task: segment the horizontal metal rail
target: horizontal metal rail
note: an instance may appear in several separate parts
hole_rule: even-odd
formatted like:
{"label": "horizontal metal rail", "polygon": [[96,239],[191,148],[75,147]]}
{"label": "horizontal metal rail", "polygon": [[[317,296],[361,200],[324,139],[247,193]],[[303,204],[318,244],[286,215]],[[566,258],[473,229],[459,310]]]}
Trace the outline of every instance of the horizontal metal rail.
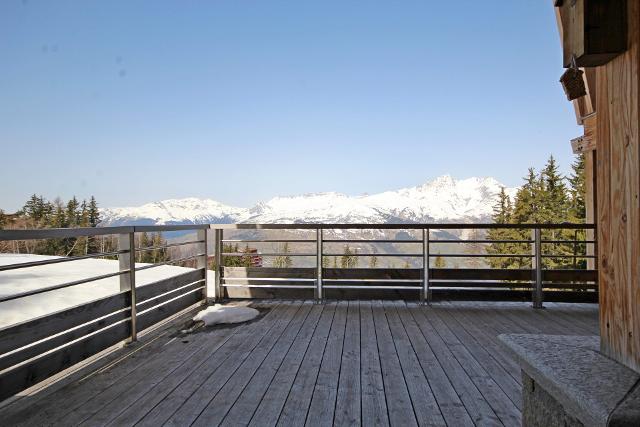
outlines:
{"label": "horizontal metal rail", "polygon": [[430,257],[433,258],[441,257],[446,258],[456,257],[461,258],[530,258],[535,256],[531,254],[440,254],[436,253],[434,254],[430,254]]}
{"label": "horizontal metal rail", "polygon": [[207,254],[202,253],[200,254],[194,255],[173,260],[168,260],[163,262],[157,263],[152,264],[140,267],[136,267],[135,270],[137,272],[147,270],[149,269],[171,264],[178,263],[194,259],[205,256]]}
{"label": "horizontal metal rail", "polygon": [[39,294],[65,288],[82,284],[94,281],[102,280],[108,278],[121,275],[130,272],[125,270],[91,277],[86,279],[82,279],[61,284],[42,288],[35,289],[30,291],[22,292],[0,297],[0,302],[3,302],[25,297]]}
{"label": "horizontal metal rail", "polygon": [[282,257],[286,256],[297,257],[314,257],[317,255],[314,253],[286,253],[288,252],[280,253],[271,253],[249,252],[234,252],[230,253],[222,253],[221,256],[238,257],[249,257],[253,256],[268,257]]}
{"label": "horizontal metal rail", "polygon": [[323,256],[328,257],[344,257],[342,256],[350,257],[354,256],[355,257],[373,257],[371,256],[380,257],[420,257],[424,256],[420,253],[353,253],[349,254],[341,253],[324,253]]}
{"label": "horizontal metal rail", "polygon": [[428,224],[420,223],[386,224],[344,224],[211,224],[210,228],[214,229],[229,230],[280,230],[284,229],[293,230],[315,230],[319,229],[326,230],[336,229],[349,230],[375,230],[386,229],[415,230],[430,229],[435,230],[458,229],[510,229],[523,230],[540,229],[547,230],[559,229],[590,230],[595,229],[594,224],[567,223],[557,224],[537,224],[533,223],[519,224],[504,224],[486,223],[480,224],[458,223],[432,223]]}
{"label": "horizontal metal rail", "polygon": [[129,252],[125,250],[120,251],[106,252],[100,253],[90,254],[82,256],[66,257],[62,257],[38,261],[33,261],[22,263],[9,264],[0,266],[0,271],[4,271],[48,265],[61,263],[81,260],[112,256],[123,254]]}
{"label": "horizontal metal rail", "polygon": [[224,239],[220,241],[223,243],[315,243],[317,240],[309,239]]}
{"label": "horizontal metal rail", "polygon": [[422,240],[402,239],[323,239],[323,242],[328,243],[397,243],[402,244],[406,243],[411,244],[422,244]]}
{"label": "horizontal metal rail", "polygon": [[489,244],[500,243],[498,244],[506,243],[510,243],[529,244],[535,242],[531,240],[488,240],[484,239],[474,240],[466,240],[460,239],[456,240],[450,239],[438,239],[436,240],[429,240],[429,243],[458,243],[462,244],[467,243],[476,243]]}
{"label": "horizontal metal rail", "polygon": [[579,254],[573,255],[563,255],[557,254],[559,255],[547,254],[542,254],[541,257],[544,258],[570,258],[583,259],[588,258],[586,259],[592,258],[596,258],[595,255],[577,255]]}
{"label": "horizontal metal rail", "polygon": [[205,242],[204,240],[196,240],[194,241],[182,242],[164,245],[155,246],[151,246],[136,248],[136,252],[143,252],[148,251],[165,249],[169,248],[182,246],[192,244],[206,243]]}

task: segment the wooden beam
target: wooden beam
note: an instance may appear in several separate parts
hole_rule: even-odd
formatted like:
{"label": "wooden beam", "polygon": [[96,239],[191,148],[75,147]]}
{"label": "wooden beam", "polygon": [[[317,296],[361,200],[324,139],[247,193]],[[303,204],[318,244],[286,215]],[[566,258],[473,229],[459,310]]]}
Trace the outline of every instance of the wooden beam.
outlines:
{"label": "wooden beam", "polygon": [[583,120],[584,130],[584,135],[577,138],[571,140],[571,144],[572,148],[574,154],[579,154],[588,152],[592,151],[596,149],[596,134],[597,130],[596,119],[595,113],[594,113]]}
{"label": "wooden beam", "polygon": [[[583,125],[584,119],[595,112],[596,98],[595,100],[596,89],[595,68],[583,68],[583,78],[587,94],[580,98],[572,101],[576,118],[577,125]],[[559,7],[555,8],[557,27],[563,47],[569,41],[564,35],[564,28],[569,25],[567,16],[563,13],[563,9]]]}

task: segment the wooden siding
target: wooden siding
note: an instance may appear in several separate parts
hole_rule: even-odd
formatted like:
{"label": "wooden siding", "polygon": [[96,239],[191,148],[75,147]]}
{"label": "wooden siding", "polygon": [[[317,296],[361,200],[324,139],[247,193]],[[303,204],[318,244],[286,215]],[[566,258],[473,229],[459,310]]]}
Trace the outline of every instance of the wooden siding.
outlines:
{"label": "wooden siding", "polygon": [[599,250],[600,316],[601,350],[609,356],[640,372],[640,203],[639,199],[640,187],[639,95],[640,3],[636,1],[628,1],[628,51],[607,64],[597,68],[597,140],[598,232]]}

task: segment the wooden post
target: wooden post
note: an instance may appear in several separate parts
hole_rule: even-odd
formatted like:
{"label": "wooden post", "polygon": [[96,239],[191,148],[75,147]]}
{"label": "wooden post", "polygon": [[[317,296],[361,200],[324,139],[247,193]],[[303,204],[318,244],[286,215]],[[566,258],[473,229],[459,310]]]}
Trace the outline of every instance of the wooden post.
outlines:
{"label": "wooden post", "polygon": [[[591,224],[596,224],[597,194],[597,184],[596,177],[597,151],[593,150],[585,153],[585,193],[586,223]],[[596,246],[595,244],[586,244],[587,249],[586,254],[589,256],[597,255]],[[587,268],[594,271],[597,267],[595,258],[587,258]],[[590,241],[594,241],[596,237],[595,230],[586,230],[586,240]]]}
{"label": "wooden post", "polygon": [[542,276],[542,265],[541,230],[539,227],[532,230],[533,252],[534,257],[532,258],[533,288],[532,295],[533,305],[532,303],[533,308],[538,309],[543,308],[543,299]]}
{"label": "wooden post", "polygon": [[316,303],[321,303],[323,299],[323,270],[322,262],[323,256],[323,231],[319,227],[316,231],[316,242],[317,246],[316,259],[317,259],[316,266],[316,284],[315,297]]}
{"label": "wooden post", "polygon": [[126,273],[120,274],[120,292],[129,291],[131,308],[130,307],[131,327],[130,341],[134,343],[137,339],[137,326],[136,297],[135,272],[135,233],[131,232],[126,234],[120,234],[118,237],[118,250],[127,252],[119,254],[119,270]]}
{"label": "wooden post", "polygon": [[207,233],[208,229],[199,229],[197,232],[197,240],[203,242],[197,245],[204,255],[197,258],[197,264],[196,268],[200,269],[204,269],[204,278],[205,284],[203,294],[203,303],[207,305],[208,297],[208,264]]}
{"label": "wooden post", "polygon": [[215,255],[214,264],[215,270],[214,293],[214,301],[221,301],[223,297],[222,276],[224,267],[222,262],[223,242],[222,244],[223,236],[223,230],[215,228],[214,238],[214,245]]}
{"label": "wooden post", "polygon": [[422,274],[423,282],[423,288],[421,292],[421,303],[431,305],[430,275],[429,277],[430,269],[430,249],[429,245],[430,231],[427,227],[427,229],[423,229],[423,257],[423,270]]}

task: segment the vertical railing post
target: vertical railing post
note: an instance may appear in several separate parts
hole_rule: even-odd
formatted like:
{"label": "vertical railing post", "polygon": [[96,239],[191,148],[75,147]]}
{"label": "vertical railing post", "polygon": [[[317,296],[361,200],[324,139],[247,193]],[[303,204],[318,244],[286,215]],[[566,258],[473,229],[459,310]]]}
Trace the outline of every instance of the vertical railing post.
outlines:
{"label": "vertical railing post", "polygon": [[120,276],[120,292],[129,291],[131,308],[130,307],[131,327],[130,341],[134,343],[137,339],[136,289],[135,280],[135,232],[118,235],[118,251],[127,251],[119,255],[119,271],[123,272]]}
{"label": "vertical railing post", "polygon": [[216,227],[214,237],[215,254],[214,263],[215,272],[214,291],[214,300],[218,301],[222,300],[223,294],[222,280],[223,268],[222,256],[223,248],[223,230]]}
{"label": "vertical railing post", "polygon": [[533,290],[532,292],[533,308],[539,309],[543,307],[542,271],[542,258],[541,229],[537,227],[532,230],[533,250],[532,266],[533,268]]}
{"label": "vertical railing post", "polygon": [[316,303],[321,303],[323,299],[323,262],[322,264],[323,256],[323,230],[319,227],[316,231],[316,244],[317,242],[316,263],[316,280],[315,299]]}
{"label": "vertical railing post", "polygon": [[431,304],[430,276],[430,249],[429,245],[430,233],[430,228],[422,229],[423,252],[422,256],[423,260],[423,270],[422,275],[423,287],[421,293],[421,304]]}
{"label": "vertical railing post", "polygon": [[204,269],[204,280],[203,303],[207,305],[209,288],[208,283],[208,255],[207,234],[208,228],[197,230],[197,240],[201,242],[198,246],[200,249],[203,255],[197,258],[197,263],[196,268],[200,269]]}

